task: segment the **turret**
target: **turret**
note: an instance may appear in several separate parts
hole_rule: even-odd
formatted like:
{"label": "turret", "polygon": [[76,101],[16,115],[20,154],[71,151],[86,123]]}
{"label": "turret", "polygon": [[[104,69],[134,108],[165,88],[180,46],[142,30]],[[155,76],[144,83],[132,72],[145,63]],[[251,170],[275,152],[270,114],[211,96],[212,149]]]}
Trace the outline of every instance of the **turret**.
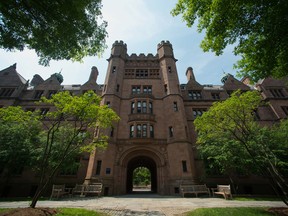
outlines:
{"label": "turret", "polygon": [[118,57],[125,58],[127,54],[127,45],[121,40],[119,41],[115,41],[112,46],[111,53],[112,56]]}
{"label": "turret", "polygon": [[93,66],[91,69],[90,78],[89,76],[89,81],[92,81],[96,83],[97,81],[97,80],[99,73],[97,67]]}
{"label": "turret", "polygon": [[186,71],[186,73],[187,81],[192,80],[196,81],[195,78],[194,74],[193,69],[192,67],[188,67]]}

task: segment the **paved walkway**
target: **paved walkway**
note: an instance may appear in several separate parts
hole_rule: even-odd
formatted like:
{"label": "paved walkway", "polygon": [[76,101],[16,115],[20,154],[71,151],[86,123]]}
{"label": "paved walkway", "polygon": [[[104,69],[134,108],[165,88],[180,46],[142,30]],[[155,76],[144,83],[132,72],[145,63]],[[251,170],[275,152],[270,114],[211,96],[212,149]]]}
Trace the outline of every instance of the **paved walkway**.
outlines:
{"label": "paved walkway", "polygon": [[[166,196],[162,196],[155,194],[128,195],[111,197],[91,198],[76,198],[47,201],[39,201],[37,204],[38,207],[65,207],[82,208],[104,212],[114,216],[127,216],[131,215],[144,216],[168,216],[181,215],[185,212],[193,210],[197,208],[222,207],[286,207],[284,203],[279,201],[244,201],[226,200],[222,198],[209,198],[205,197],[201,198],[186,198]],[[29,207],[29,201],[20,201],[18,202],[0,202],[0,208],[6,208]]]}

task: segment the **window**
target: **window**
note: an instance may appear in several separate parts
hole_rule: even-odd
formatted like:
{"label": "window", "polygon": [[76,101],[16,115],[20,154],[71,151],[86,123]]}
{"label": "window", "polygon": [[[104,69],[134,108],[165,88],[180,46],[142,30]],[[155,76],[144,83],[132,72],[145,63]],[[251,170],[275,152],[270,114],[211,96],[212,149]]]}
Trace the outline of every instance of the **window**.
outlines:
{"label": "window", "polygon": [[178,107],[177,102],[174,102],[174,103],[173,107],[175,112],[178,111]]}
{"label": "window", "polygon": [[137,104],[137,113],[141,113],[141,108],[142,104],[141,101],[138,101]]}
{"label": "window", "polygon": [[147,105],[146,101],[143,101],[142,104],[142,113],[147,113]]}
{"label": "window", "polygon": [[118,84],[117,83],[116,92],[119,92],[120,85]]}
{"label": "window", "polygon": [[108,108],[112,108],[111,107],[110,101],[107,101],[106,104]]}
{"label": "window", "polygon": [[114,135],[114,128],[112,127],[111,126],[110,137],[113,137]]}
{"label": "window", "polygon": [[143,86],[143,93],[146,94],[152,94],[152,86]]}
{"label": "window", "polygon": [[147,126],[148,125],[144,124],[142,126],[142,137],[145,137],[143,138],[147,137]]}
{"label": "window", "polygon": [[189,98],[193,100],[197,100],[202,98],[201,93],[200,91],[189,91],[188,94]]}
{"label": "window", "polygon": [[0,93],[0,97],[10,97],[13,93],[15,89],[13,88],[1,88]]}
{"label": "window", "polygon": [[152,125],[150,125],[150,138],[154,138],[154,126]]}
{"label": "window", "polygon": [[174,133],[173,135],[173,127],[171,125],[169,128],[169,136],[172,137],[173,137]]}
{"label": "window", "polygon": [[44,92],[45,91],[39,90],[41,91],[36,91],[35,94],[34,99],[40,99]]}
{"label": "window", "polygon": [[273,97],[277,98],[281,98],[285,97],[282,91],[282,89],[270,89],[270,91],[273,96]]}
{"label": "window", "polygon": [[57,91],[53,90],[52,90],[48,92],[48,97],[46,98],[51,99],[53,97],[51,96],[57,93]]}
{"label": "window", "polygon": [[211,93],[213,99],[215,100],[219,100],[220,98],[220,93]]}
{"label": "window", "polygon": [[116,71],[116,66],[113,66],[112,69],[112,73],[115,73]]}
{"label": "window", "polygon": [[141,90],[141,86],[132,86],[132,94],[140,94]]}
{"label": "window", "polygon": [[153,106],[152,102],[149,102],[149,111],[152,115],[153,111]]}
{"label": "window", "polygon": [[187,172],[188,170],[187,169],[187,165],[186,161],[182,161],[182,168],[183,172]]}
{"label": "window", "polygon": [[193,109],[193,113],[194,119],[198,116],[202,116],[202,114],[207,110],[205,109]]}
{"label": "window", "polygon": [[49,109],[50,108],[41,108],[40,110],[40,114],[44,116],[45,115],[48,113]]}
{"label": "window", "polygon": [[96,173],[94,174],[99,175],[100,175],[101,170],[102,160],[97,160]]}
{"label": "window", "polygon": [[135,102],[131,102],[131,114],[135,113],[134,112],[135,106]]}
{"label": "window", "polygon": [[106,175],[110,175],[111,173],[111,168],[106,168]]}
{"label": "window", "polygon": [[142,133],[142,126],[139,124],[137,124],[137,130],[136,137],[139,138],[141,137]]}
{"label": "window", "polygon": [[134,125],[131,125],[130,128],[130,138],[133,138],[134,136]]}
{"label": "window", "polygon": [[136,78],[148,78],[148,70],[146,69],[137,69],[136,72]]}
{"label": "window", "polygon": [[286,115],[287,117],[288,115],[288,106],[282,106],[282,109]]}
{"label": "window", "polygon": [[167,84],[164,85],[164,91],[166,95],[168,91]]}
{"label": "window", "polygon": [[171,67],[172,66],[168,66],[168,72],[171,73],[172,72]]}

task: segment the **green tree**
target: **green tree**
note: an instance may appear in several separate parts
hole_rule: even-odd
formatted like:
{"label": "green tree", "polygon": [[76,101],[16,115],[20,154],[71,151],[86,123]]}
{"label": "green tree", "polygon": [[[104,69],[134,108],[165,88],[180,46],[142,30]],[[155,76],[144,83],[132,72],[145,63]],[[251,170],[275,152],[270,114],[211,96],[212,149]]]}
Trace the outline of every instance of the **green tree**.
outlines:
{"label": "green tree", "polygon": [[81,61],[86,56],[91,56],[102,53],[106,47],[105,43],[105,39],[107,35],[106,29],[107,23],[101,20],[101,9],[102,7],[101,0],[47,0],[43,1],[33,0],[6,0],[0,2],[0,47],[9,50],[22,50],[26,47],[30,49],[34,49],[40,58],[39,63],[43,65],[49,65],[49,60],[70,60]]}
{"label": "green tree", "polygon": [[38,149],[41,155],[37,160],[39,165],[38,169],[40,173],[40,177],[37,190],[30,206],[34,208],[39,198],[56,174],[67,160],[71,160],[71,156],[74,157],[75,153],[92,150],[98,147],[105,147],[107,143],[107,137],[101,133],[98,137],[94,137],[95,128],[106,128],[111,126],[113,122],[119,119],[116,113],[111,109],[106,106],[100,106],[101,97],[97,96],[93,91],[89,91],[80,96],[73,96],[68,92],[61,92],[53,95],[51,99],[41,98],[40,102],[53,107],[54,111],[49,112],[42,118],[44,118],[42,122],[44,128],[41,142]]}
{"label": "green tree", "polygon": [[144,167],[139,167],[135,169],[133,173],[133,185],[147,185],[151,184],[151,174],[148,168]]}
{"label": "green tree", "polygon": [[247,76],[256,82],[261,78],[265,78],[271,75],[277,78],[282,77],[287,75],[288,67],[288,51],[287,47],[288,37],[288,2],[284,0],[254,1],[256,0],[239,1],[221,0],[179,0],[175,7],[171,12],[173,16],[182,14],[183,19],[187,24],[189,28],[194,24],[196,19],[198,22],[198,32],[205,30],[205,37],[201,44],[203,51],[212,51],[220,55],[228,44],[235,44],[234,54],[242,56],[240,61],[234,66],[239,69],[238,76]]}
{"label": "green tree", "polygon": [[7,182],[8,182],[12,174],[19,174],[25,166],[31,166],[33,163],[32,157],[33,158],[35,154],[34,147],[37,142],[38,144],[38,137],[41,129],[40,126],[40,122],[35,114],[31,112],[26,112],[20,107],[15,107],[11,106],[6,108],[0,108],[0,173],[3,172],[3,176],[5,177]]}
{"label": "green tree", "polygon": [[270,180],[271,185],[275,191],[282,199],[288,205],[288,187],[287,183],[283,177],[284,171],[288,167],[287,158],[288,154],[287,143],[287,120],[282,122],[278,125],[271,127],[260,126],[254,119],[253,113],[261,103],[261,98],[259,93],[255,91],[251,91],[241,94],[240,91],[235,91],[230,98],[222,102],[214,103],[212,107],[205,113],[194,121],[195,126],[198,133],[197,143],[206,156],[209,162],[222,170],[220,171],[230,174],[234,172],[243,172],[247,173],[248,166],[251,171],[257,171],[257,173]]}

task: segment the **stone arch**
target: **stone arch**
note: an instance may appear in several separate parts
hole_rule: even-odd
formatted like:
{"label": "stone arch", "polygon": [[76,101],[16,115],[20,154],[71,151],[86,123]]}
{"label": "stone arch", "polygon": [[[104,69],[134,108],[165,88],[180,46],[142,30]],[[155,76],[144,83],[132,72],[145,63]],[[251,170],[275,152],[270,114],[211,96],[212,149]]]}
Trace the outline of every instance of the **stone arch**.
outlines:
{"label": "stone arch", "polygon": [[[153,192],[163,194],[163,169],[165,168],[166,162],[165,154],[162,154],[158,151],[152,148],[146,147],[136,147],[127,150],[122,153],[117,162],[121,168],[122,184],[122,190],[124,193],[128,193],[132,191],[133,185],[132,178],[133,180],[133,171],[138,167],[143,166],[149,169],[151,176],[151,191]],[[158,187],[162,185],[162,188]]]}

